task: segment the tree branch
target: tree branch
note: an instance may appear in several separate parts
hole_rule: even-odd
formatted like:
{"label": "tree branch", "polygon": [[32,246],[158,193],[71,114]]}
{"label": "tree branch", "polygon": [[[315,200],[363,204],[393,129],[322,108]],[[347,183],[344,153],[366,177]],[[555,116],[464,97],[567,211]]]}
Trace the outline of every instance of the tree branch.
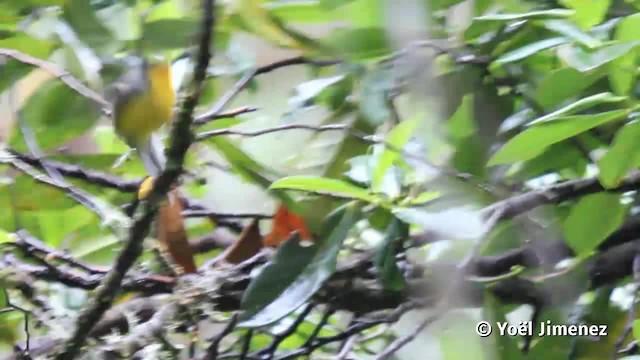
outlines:
{"label": "tree branch", "polygon": [[156,180],[152,192],[142,208],[141,215],[137,217],[130,230],[128,238],[119,254],[113,267],[104,279],[98,292],[82,311],[79,316],[77,324],[73,334],[64,345],[62,351],[56,356],[56,360],[69,360],[74,359],[94,326],[101,318],[105,311],[110,307],[121,284],[128,270],[142,253],[142,241],[146,236],[157,211],[157,206],[164,197],[181,173],[185,156],[192,142],[191,126],[193,119],[192,114],[199,100],[202,90],[202,85],[211,56],[211,42],[214,23],[214,0],[202,0],[202,19],[199,48],[197,56],[193,80],[189,90],[189,94],[183,101],[171,134],[171,143],[167,153],[167,167]]}

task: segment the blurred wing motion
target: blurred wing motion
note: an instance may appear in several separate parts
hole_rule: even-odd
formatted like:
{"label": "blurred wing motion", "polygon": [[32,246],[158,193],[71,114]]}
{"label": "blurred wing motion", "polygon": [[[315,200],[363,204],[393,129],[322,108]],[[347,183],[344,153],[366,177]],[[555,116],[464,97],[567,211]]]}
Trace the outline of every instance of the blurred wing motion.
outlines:
{"label": "blurred wing motion", "polygon": [[313,241],[312,237],[302,217],[289,211],[282,203],[277,210],[273,217],[273,223],[271,232],[264,237],[263,242],[265,246],[275,247],[288,239],[294,231],[298,231],[301,240],[306,241]]}

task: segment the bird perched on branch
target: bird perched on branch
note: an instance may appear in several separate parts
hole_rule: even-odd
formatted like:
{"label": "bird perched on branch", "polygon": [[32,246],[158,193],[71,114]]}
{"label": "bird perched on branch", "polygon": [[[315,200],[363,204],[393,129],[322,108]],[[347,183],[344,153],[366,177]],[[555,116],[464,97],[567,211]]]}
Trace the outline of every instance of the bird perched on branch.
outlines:
{"label": "bird perched on branch", "polygon": [[113,106],[112,115],[115,132],[131,147],[136,150],[148,174],[157,177],[164,167],[166,162],[162,145],[155,131],[171,121],[175,99],[175,95],[171,75],[171,64],[165,61],[152,61],[145,59],[137,59],[136,63],[130,65],[129,69],[112,84],[106,92],[106,96]]}

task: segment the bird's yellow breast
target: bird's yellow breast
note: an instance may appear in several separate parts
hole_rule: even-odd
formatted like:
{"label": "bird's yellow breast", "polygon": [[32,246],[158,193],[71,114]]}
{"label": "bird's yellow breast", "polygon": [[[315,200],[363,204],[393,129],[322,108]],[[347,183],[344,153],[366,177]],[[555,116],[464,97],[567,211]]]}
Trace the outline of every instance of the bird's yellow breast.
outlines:
{"label": "bird's yellow breast", "polygon": [[138,144],[142,144],[148,140],[151,134],[162,126],[170,122],[172,118],[173,107],[175,102],[175,95],[173,89],[169,64],[151,65],[148,69],[147,77],[149,82],[147,90],[131,99],[115,114],[119,134],[123,137],[134,147]]}

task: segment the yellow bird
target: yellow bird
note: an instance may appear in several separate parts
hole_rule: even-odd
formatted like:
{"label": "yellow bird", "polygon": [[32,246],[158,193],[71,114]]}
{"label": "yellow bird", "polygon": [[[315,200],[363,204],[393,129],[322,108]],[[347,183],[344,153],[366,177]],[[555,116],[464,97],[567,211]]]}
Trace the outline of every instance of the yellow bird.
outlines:
{"label": "yellow bird", "polygon": [[166,160],[161,142],[154,132],[164,125],[170,122],[172,118],[175,96],[171,76],[171,64],[166,62],[152,62],[145,59],[135,64],[113,83],[107,91],[107,97],[113,106],[113,122],[115,131],[130,147],[135,148],[147,172],[152,176],[157,176],[165,166]]}

